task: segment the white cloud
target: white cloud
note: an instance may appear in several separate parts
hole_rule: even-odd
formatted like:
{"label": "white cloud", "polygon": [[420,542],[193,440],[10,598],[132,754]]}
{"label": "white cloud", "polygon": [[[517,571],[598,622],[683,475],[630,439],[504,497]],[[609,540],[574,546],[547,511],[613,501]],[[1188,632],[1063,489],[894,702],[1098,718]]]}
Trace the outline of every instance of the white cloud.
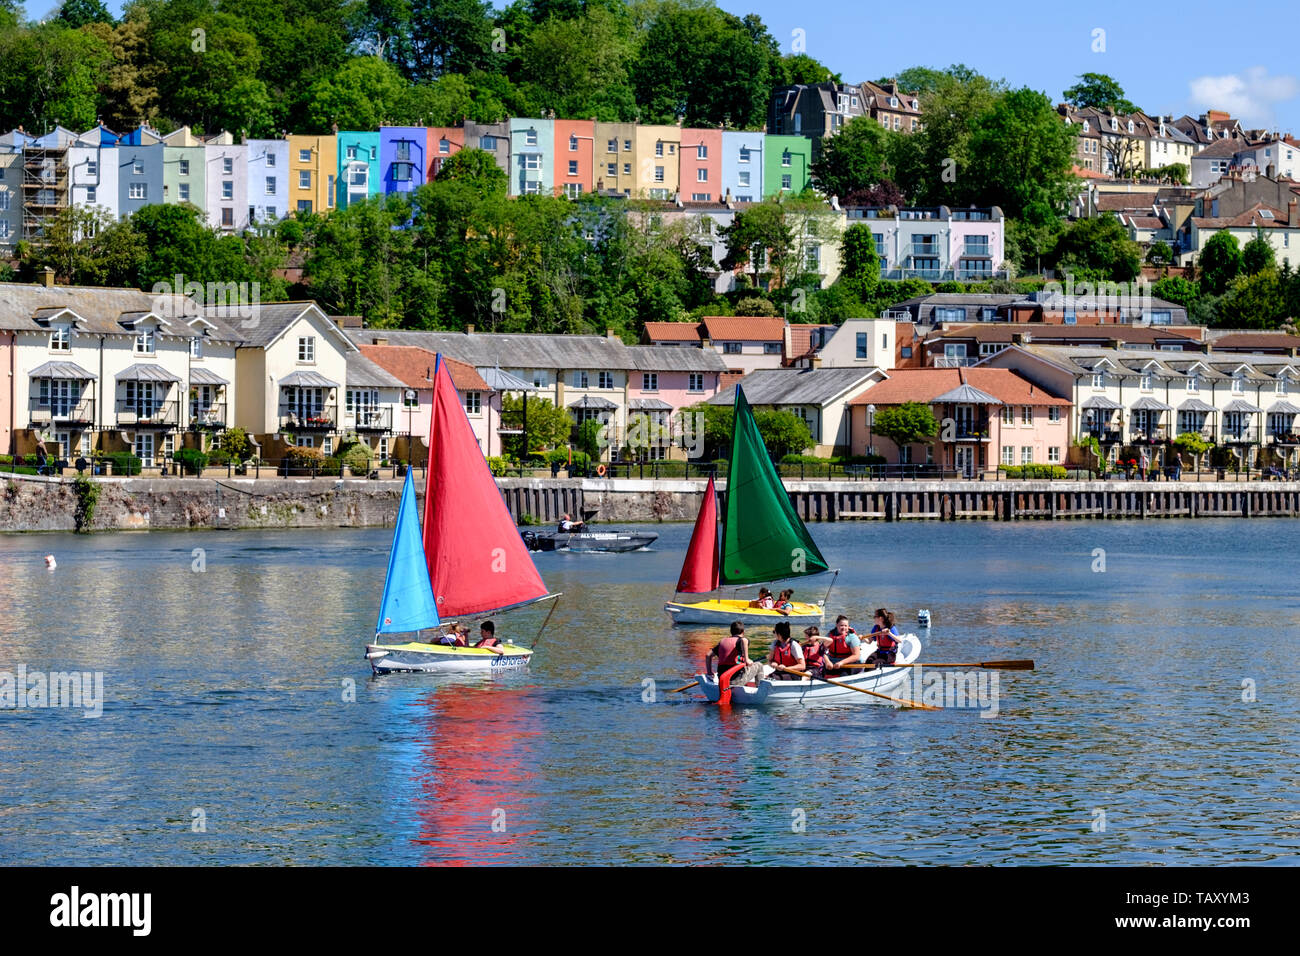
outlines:
{"label": "white cloud", "polygon": [[1193,79],[1189,84],[1193,106],[1199,112],[1211,109],[1228,111],[1246,127],[1257,128],[1270,128],[1276,125],[1276,105],[1295,98],[1300,92],[1300,80],[1290,75],[1269,75],[1266,67],[1256,66],[1239,73],[1219,76],[1204,76]]}

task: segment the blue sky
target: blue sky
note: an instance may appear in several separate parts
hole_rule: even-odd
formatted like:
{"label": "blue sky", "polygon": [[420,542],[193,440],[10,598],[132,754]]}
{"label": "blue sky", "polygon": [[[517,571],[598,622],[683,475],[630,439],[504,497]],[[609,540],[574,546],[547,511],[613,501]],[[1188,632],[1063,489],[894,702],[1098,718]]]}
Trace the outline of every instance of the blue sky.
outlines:
{"label": "blue sky", "polygon": [[[1130,99],[1149,113],[1198,115],[1209,107],[1228,110],[1246,125],[1300,133],[1300,65],[1294,56],[1296,8],[1279,0],[1261,0],[1242,8],[1189,0],[1172,5],[1105,1],[1064,8],[1034,0],[1012,0],[1003,3],[941,2],[857,6],[829,0],[720,0],[719,6],[735,14],[757,13],[788,53],[800,29],[806,51],[849,80],[876,79],[918,64],[938,68],[959,62],[1017,86],[1029,86],[1047,93],[1055,102],[1082,72],[1101,72],[1118,79]],[[59,5],[50,0],[27,0],[27,14],[41,17]],[[109,7],[120,14],[122,0],[109,0]]]}

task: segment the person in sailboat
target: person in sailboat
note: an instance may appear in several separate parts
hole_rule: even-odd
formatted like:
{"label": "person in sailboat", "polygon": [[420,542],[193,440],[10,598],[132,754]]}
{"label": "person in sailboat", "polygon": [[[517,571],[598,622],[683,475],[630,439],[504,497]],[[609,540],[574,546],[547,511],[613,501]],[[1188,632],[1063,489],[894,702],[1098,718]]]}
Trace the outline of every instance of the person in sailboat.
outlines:
{"label": "person in sailboat", "polygon": [[826,653],[827,648],[820,638],[820,629],[815,625],[810,625],[803,630],[804,638],[802,648],[807,671],[818,676],[824,676],[827,658]]}
{"label": "person in sailboat", "polygon": [[480,628],[480,639],[474,646],[487,648],[499,647],[501,643],[495,636],[495,627],[493,622],[489,620],[481,623]]}
{"label": "person in sailboat", "polygon": [[[773,632],[774,640],[769,652],[767,663],[801,672],[807,667],[799,644],[792,639],[789,621],[780,621],[774,627]],[[771,680],[797,680],[801,677],[778,670],[769,675]]]}
{"label": "person in sailboat", "polygon": [[443,635],[438,639],[437,643],[441,645],[452,646],[465,646],[465,641],[458,638],[459,625],[453,622],[448,624]]}
{"label": "person in sailboat", "polygon": [[745,635],[744,623],[735,620],[730,626],[730,634],[711,649],[705,658],[704,673],[709,676],[714,676],[714,659],[718,660],[716,673],[719,677],[738,665],[742,665],[742,670],[732,677],[729,682],[731,686],[740,686],[761,675],[762,665],[751,660],[749,656],[749,643]]}
{"label": "person in sailboat", "polygon": [[865,663],[870,668],[889,666],[893,664],[899,647],[898,639],[899,635],[895,626],[895,615],[884,608],[880,608],[875,611],[874,622],[870,635],[876,640],[877,648],[867,659]]}
{"label": "person in sailboat", "polygon": [[845,615],[839,615],[836,620],[836,626],[821,640],[827,647],[827,670],[832,671],[840,668],[846,664],[859,663],[861,651],[861,640]]}
{"label": "person in sailboat", "polygon": [[767,587],[761,587],[757,598],[749,603],[748,607],[763,609],[771,609],[775,606],[775,602],[770,591]]}
{"label": "person in sailboat", "polygon": [[774,603],[774,609],[778,611],[784,615],[789,616],[793,608],[792,598],[794,593],[792,588],[787,588],[782,591]]}

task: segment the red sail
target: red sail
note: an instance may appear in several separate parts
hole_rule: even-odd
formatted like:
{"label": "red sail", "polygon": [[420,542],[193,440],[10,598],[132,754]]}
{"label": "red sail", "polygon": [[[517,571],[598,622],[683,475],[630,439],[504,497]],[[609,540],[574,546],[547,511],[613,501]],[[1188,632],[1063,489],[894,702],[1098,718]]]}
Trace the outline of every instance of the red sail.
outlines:
{"label": "red sail", "polygon": [[423,544],[439,615],[443,619],[485,613],[543,598],[548,592],[513,521],[478,444],[448,370],[439,355],[436,365],[423,522]]}
{"label": "red sail", "polygon": [[697,593],[715,590],[719,582],[719,558],[717,528],[717,499],[713,478],[710,477],[692,535],[677,587],[678,592]]}

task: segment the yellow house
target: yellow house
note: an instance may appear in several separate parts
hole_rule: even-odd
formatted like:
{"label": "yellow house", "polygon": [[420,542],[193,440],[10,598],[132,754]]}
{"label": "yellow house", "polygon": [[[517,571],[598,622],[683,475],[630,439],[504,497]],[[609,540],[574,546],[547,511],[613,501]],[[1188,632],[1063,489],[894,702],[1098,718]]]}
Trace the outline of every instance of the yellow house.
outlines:
{"label": "yellow house", "polygon": [[337,138],[333,136],[314,136],[293,134],[288,136],[289,156],[288,211],[327,213],[335,208],[337,165]]}
{"label": "yellow house", "polygon": [[634,167],[636,180],[632,194],[638,198],[661,199],[672,199],[678,191],[681,138],[681,128],[677,126],[637,125],[635,139],[636,143],[635,156],[638,164]]}
{"label": "yellow house", "polygon": [[630,196],[634,195],[638,166],[636,158],[638,128],[636,123],[609,123],[595,122],[594,177],[596,191],[617,192]]}

